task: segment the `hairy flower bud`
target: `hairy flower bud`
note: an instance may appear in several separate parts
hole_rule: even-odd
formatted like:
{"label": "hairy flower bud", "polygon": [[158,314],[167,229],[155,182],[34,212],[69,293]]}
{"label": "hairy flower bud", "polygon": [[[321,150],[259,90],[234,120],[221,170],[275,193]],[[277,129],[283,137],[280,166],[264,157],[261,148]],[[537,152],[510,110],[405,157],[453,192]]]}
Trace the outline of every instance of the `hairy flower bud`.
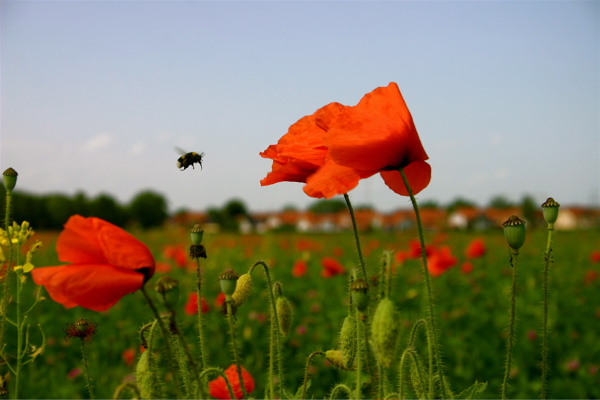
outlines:
{"label": "hairy flower bud", "polygon": [[369,300],[368,299],[368,283],[363,280],[359,278],[354,281],[350,286],[352,300],[359,312],[364,313],[367,309]]}
{"label": "hairy flower bud", "polygon": [[345,370],[355,370],[355,367],[349,368],[348,368],[344,362],[342,351],[338,350],[327,350],[325,353],[325,357],[331,364],[340,369]]}
{"label": "hairy flower bud", "polygon": [[343,361],[343,365],[346,369],[350,369],[354,368],[357,345],[357,337],[356,320],[352,314],[350,314],[344,319],[340,333],[340,345]]}
{"label": "hairy flower bud", "polygon": [[371,327],[371,334],[374,350],[380,363],[385,367],[391,367],[395,353],[398,336],[398,325],[394,303],[389,298],[385,297],[379,303],[373,316]]}
{"label": "hairy flower bud", "polygon": [[237,281],[235,290],[232,296],[233,301],[237,307],[241,306],[249,297],[251,293],[252,283],[252,278],[250,274],[246,273],[240,276]]}
{"label": "hairy flower bud", "polygon": [[281,333],[285,336],[290,332],[292,323],[292,308],[290,303],[287,298],[281,296],[276,299],[276,309],[279,325],[279,329]]}

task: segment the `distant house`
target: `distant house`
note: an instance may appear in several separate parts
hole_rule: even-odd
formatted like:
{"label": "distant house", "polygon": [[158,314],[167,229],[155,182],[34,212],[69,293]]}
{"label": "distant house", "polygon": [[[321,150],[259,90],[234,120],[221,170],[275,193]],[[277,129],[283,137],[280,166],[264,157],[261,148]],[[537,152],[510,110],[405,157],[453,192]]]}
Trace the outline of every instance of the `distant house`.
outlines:
{"label": "distant house", "polygon": [[600,226],[600,210],[581,207],[560,207],[558,217],[554,229],[561,230],[588,229]]}

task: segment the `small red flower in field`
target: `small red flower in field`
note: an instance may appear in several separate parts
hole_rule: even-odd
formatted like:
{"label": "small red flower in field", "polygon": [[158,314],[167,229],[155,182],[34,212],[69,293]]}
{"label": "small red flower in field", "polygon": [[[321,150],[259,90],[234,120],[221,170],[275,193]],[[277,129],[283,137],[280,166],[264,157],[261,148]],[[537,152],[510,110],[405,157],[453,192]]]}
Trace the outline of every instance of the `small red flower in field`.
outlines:
{"label": "small red flower in field", "polygon": [[473,264],[469,261],[465,261],[461,266],[461,272],[464,274],[469,274],[471,273],[473,269]]}
{"label": "small red flower in field", "polygon": [[74,368],[68,373],[67,378],[72,380],[73,379],[82,374],[82,370],[79,368]]}
{"label": "small red flower in field", "polygon": [[294,264],[294,265],[292,269],[292,275],[295,277],[301,277],[305,275],[307,271],[307,265],[306,261],[302,260],[297,260]]}
{"label": "small red flower in field", "polygon": [[135,360],[136,354],[135,349],[131,348],[127,348],[129,349],[124,350],[121,355],[122,358],[125,362],[127,366],[132,366]]}
{"label": "small red flower in field", "polygon": [[226,298],[224,293],[220,291],[215,300],[215,308],[220,309],[223,305],[225,302]]}
{"label": "small red flower in field", "polygon": [[465,253],[467,257],[473,259],[483,257],[486,253],[486,248],[484,243],[482,239],[480,238],[476,238],[472,241],[471,241],[466,250]]}
{"label": "small red flower in field", "polygon": [[596,251],[592,251],[590,255],[590,260],[592,263],[596,263],[600,262],[600,250],[594,250]]}
{"label": "small red flower in field", "polygon": [[[410,258],[420,258],[422,254],[422,251],[420,243],[418,240],[411,240],[409,243],[410,248],[408,252],[409,259]],[[425,252],[427,257],[431,255],[435,250],[436,249],[432,246],[425,245]]]}
{"label": "small red flower in field", "polygon": [[[209,392],[212,397],[216,399],[230,399],[230,395],[225,380],[222,376],[220,376],[209,383]],[[233,364],[224,371],[232,387],[233,392],[236,399],[243,399],[243,393],[236,365]],[[249,393],[253,391],[255,384],[253,379],[249,372],[242,367],[241,366],[242,376],[246,393]]]}
{"label": "small red flower in field", "polygon": [[313,114],[302,118],[290,127],[288,131],[276,144],[270,146],[259,155],[273,160],[272,171],[260,182],[263,186],[283,181],[300,182],[306,183],[304,190],[307,195],[318,198],[329,198],[346,193],[356,187],[361,179],[380,173],[385,182],[395,193],[409,195],[398,169],[403,168],[415,194],[424,189],[429,184],[432,169],[426,161],[428,157],[422,145],[409,111],[396,83],[391,82],[387,87],[380,87],[365,95],[356,106],[350,107],[335,103],[331,103],[319,109]]}
{"label": "small red flower in field", "polygon": [[[198,296],[196,292],[191,292],[188,298],[186,305],[184,307],[184,312],[188,315],[196,315],[198,311]],[[201,303],[201,310],[203,314],[207,313],[209,310],[209,305],[203,297]]]}
{"label": "small red flower in field", "polygon": [[597,271],[591,269],[587,271],[584,278],[584,283],[587,287],[588,286],[598,279],[599,274],[598,273]]}
{"label": "small red flower in field", "polygon": [[155,261],[147,247],[131,235],[120,228],[101,219],[93,217],[87,218],[77,215],[69,218],[57,241],[56,249],[60,260],[71,264],[34,269],[31,273],[36,285],[44,285],[52,299],[68,308],[79,306],[96,311],[107,311],[124,296],[138,290],[153,276],[155,269]]}
{"label": "small red flower in field", "polygon": [[327,278],[334,277],[332,276],[343,274],[345,271],[344,267],[342,266],[340,262],[330,257],[324,257],[322,260],[322,266],[323,268],[321,272],[321,276]]}
{"label": "small red flower in field", "polygon": [[164,257],[175,262],[176,266],[180,268],[185,268],[188,263],[188,257],[186,253],[185,249],[180,246],[166,246],[163,252]]}
{"label": "small red flower in field", "polygon": [[440,275],[453,266],[457,264],[458,260],[451,253],[450,246],[444,246],[434,251],[435,252],[427,258],[429,271],[432,277],[436,277]]}

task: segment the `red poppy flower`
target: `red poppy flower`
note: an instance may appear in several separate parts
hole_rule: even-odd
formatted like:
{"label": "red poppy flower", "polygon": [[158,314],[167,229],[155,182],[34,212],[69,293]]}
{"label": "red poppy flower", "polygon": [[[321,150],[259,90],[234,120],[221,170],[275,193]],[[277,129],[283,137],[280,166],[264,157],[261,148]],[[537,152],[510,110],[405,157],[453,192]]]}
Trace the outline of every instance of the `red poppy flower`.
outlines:
{"label": "red poppy flower", "polygon": [[457,264],[458,260],[451,253],[450,247],[444,246],[438,249],[437,249],[427,258],[429,271],[432,277],[436,277],[440,275],[453,266]]}
{"label": "red poppy flower", "polygon": [[343,267],[340,262],[330,257],[324,257],[322,260],[322,266],[323,268],[321,272],[321,276],[327,278],[342,274],[346,271]]}
{"label": "red poppy flower", "polygon": [[473,264],[469,261],[465,261],[461,266],[461,272],[464,274],[470,274],[473,270]]}
{"label": "red poppy flower", "polygon": [[359,181],[380,172],[387,185],[398,194],[409,195],[398,169],[403,168],[415,195],[429,184],[431,176],[431,167],[425,161],[428,157],[422,145],[411,116],[397,85],[392,82],[386,87],[380,87],[364,96],[356,106],[350,107],[335,103],[328,104],[311,115],[304,117],[294,124],[276,145],[271,146],[259,155],[273,160],[272,170],[261,182],[262,186],[284,181],[305,182],[304,192],[310,196],[318,198],[331,198],[338,194],[346,193],[358,185]]}
{"label": "red poppy flower", "polygon": [[[184,308],[184,312],[188,315],[196,315],[198,311],[198,296],[196,292],[191,292],[188,298],[188,300]],[[207,313],[209,310],[209,306],[203,296],[201,303],[201,310],[203,314]]]}
{"label": "red poppy flower", "polygon": [[[220,376],[209,383],[209,392],[212,397],[218,399],[230,399],[230,395],[225,380],[222,376]],[[243,399],[243,394],[236,365],[233,364],[224,371],[232,387],[233,393],[236,399]],[[242,367],[241,366],[242,376],[246,393],[249,393],[253,391],[255,384],[253,379],[249,372]]]}
{"label": "red poppy flower", "polygon": [[595,250],[590,253],[590,260],[592,263],[596,263],[600,262],[600,250]]}
{"label": "red poppy flower", "polygon": [[[422,255],[422,250],[420,242],[417,240],[411,240],[409,243],[410,250],[408,250],[407,256],[410,258],[420,258]],[[429,245],[425,245],[425,249],[426,257],[429,257],[435,250],[434,246]]]}
{"label": "red poppy flower", "polygon": [[33,269],[32,276],[37,285],[44,285],[52,299],[68,308],[79,306],[96,311],[108,310],[124,296],[141,288],[143,284],[153,276],[155,269],[155,261],[147,247],[131,235],[120,228],[101,219],[93,217],[87,218],[76,215],[69,218],[58,238],[56,247],[60,262],[71,263],[67,265]]}
{"label": "red poppy flower", "polygon": [[297,260],[294,264],[293,268],[292,269],[292,275],[295,277],[301,277],[306,274],[307,270],[307,265],[306,261],[302,260]]}
{"label": "red poppy flower", "polygon": [[127,366],[132,366],[135,360],[136,354],[135,349],[133,348],[129,348],[125,350],[124,350],[121,355],[122,358],[125,362]]}
{"label": "red poppy flower", "polygon": [[472,241],[471,241],[466,250],[465,253],[467,257],[472,259],[477,258],[483,257],[486,253],[486,248],[484,243],[482,239],[480,238],[476,238]]}
{"label": "red poppy flower", "polygon": [[215,303],[214,303],[216,308],[219,309],[222,307],[225,302],[226,298],[224,293],[223,292],[219,292],[219,293],[215,299]]}

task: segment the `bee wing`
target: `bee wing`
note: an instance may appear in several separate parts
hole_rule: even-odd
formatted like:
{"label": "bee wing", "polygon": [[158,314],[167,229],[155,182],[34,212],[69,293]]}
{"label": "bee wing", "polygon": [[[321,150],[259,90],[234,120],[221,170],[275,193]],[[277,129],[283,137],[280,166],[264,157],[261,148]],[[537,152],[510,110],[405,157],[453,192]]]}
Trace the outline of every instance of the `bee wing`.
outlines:
{"label": "bee wing", "polygon": [[179,147],[178,146],[174,146],[175,151],[181,155],[182,156],[188,153],[189,152],[187,152]]}

